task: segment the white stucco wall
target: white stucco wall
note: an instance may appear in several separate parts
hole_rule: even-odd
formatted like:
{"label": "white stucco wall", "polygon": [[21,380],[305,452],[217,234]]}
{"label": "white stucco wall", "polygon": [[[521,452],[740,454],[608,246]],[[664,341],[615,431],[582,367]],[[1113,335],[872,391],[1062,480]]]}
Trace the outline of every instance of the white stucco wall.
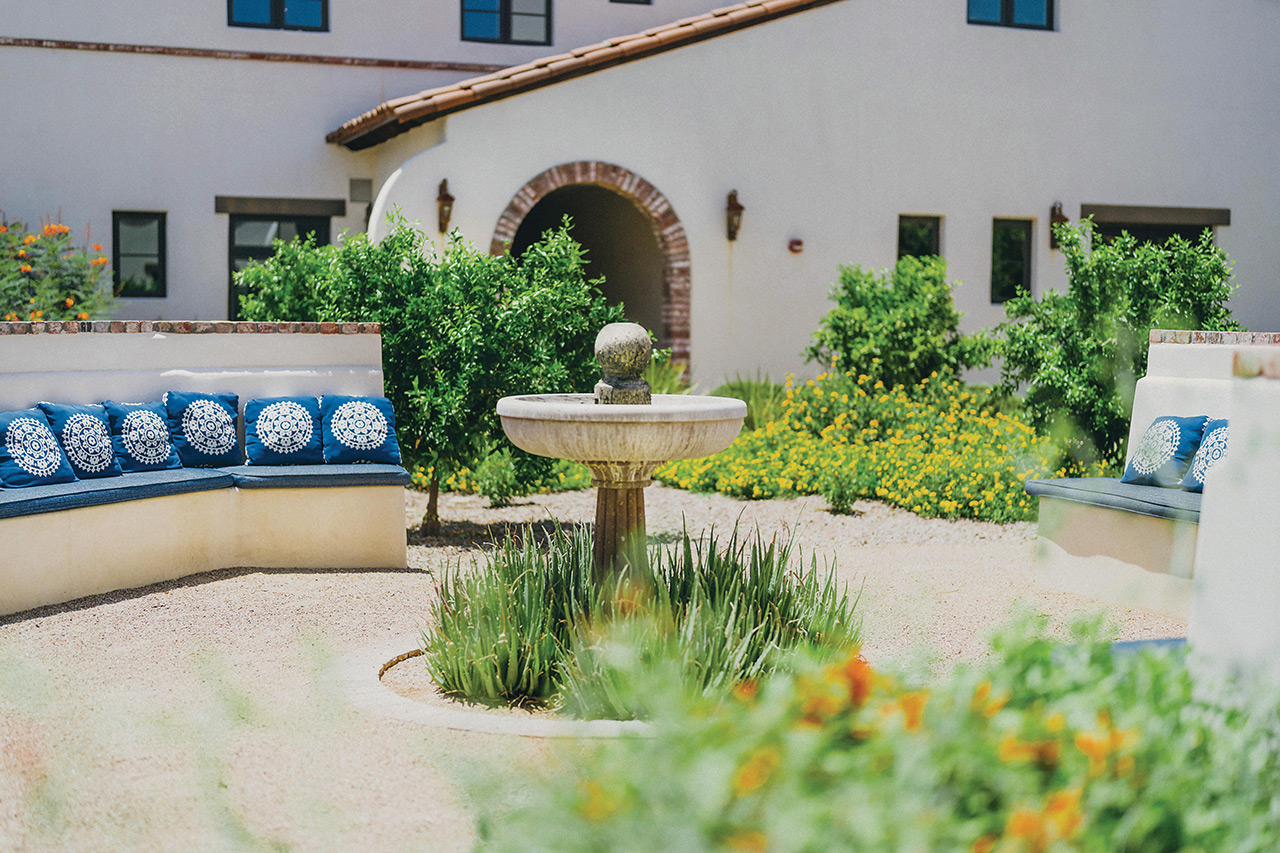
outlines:
{"label": "white stucco wall", "polygon": [[[167,297],[123,302],[115,317],[135,319],[217,319],[227,316],[229,216],[213,212],[215,195],[348,199],[349,178],[375,179],[377,153],[356,153],[324,143],[325,134],[384,100],[455,82],[475,72],[406,70],[37,48],[0,45],[0,76],[18,105],[6,115],[0,174],[0,212],[10,220],[37,222],[46,215],[70,225],[78,242],[101,243],[110,258],[112,210],[164,211],[167,215]],[[329,32],[305,32],[227,26],[227,3],[174,3],[169,0],[135,0],[125,5],[75,0],[50,4],[0,0],[0,36],[135,45],[509,65],[719,6],[717,0],[659,0],[651,5],[562,0],[554,1],[552,46],[493,45],[459,40],[460,2],[426,4],[396,0],[376,4],[329,1]],[[347,203],[347,216],[332,219],[332,236],[364,226],[365,203]]]}
{"label": "white stucco wall", "polygon": [[[455,114],[375,148],[382,191],[374,215],[397,206],[434,229],[436,186],[445,177],[456,200],[453,224],[478,245],[487,248],[500,213],[525,182],[555,164],[583,160],[611,162],[635,172],[667,196],[688,233],[692,263],[692,357],[695,374],[707,382],[760,367],[777,377],[804,367],[798,355],[830,304],[825,296],[841,262],[883,267],[895,261],[898,214],[942,215],[942,245],[967,329],[992,325],[1005,317],[1002,308],[988,304],[992,217],[1033,218],[1033,289],[1065,285],[1061,254],[1048,248],[1048,213],[1056,200],[1074,220],[1082,203],[1230,208],[1233,224],[1218,230],[1218,242],[1231,255],[1241,290],[1232,307],[1251,329],[1280,328],[1280,308],[1271,279],[1280,259],[1272,227],[1280,213],[1280,176],[1270,142],[1280,130],[1269,92],[1280,75],[1280,55],[1270,48],[1280,31],[1280,6],[1266,0],[1211,5],[1185,0],[1118,5],[1101,1],[1062,3],[1057,32],[966,25],[963,2],[944,9],[928,0],[848,0]],[[724,196],[735,187],[746,209],[739,239],[732,246],[724,237]],[[802,255],[786,251],[792,237],[805,240]]]}

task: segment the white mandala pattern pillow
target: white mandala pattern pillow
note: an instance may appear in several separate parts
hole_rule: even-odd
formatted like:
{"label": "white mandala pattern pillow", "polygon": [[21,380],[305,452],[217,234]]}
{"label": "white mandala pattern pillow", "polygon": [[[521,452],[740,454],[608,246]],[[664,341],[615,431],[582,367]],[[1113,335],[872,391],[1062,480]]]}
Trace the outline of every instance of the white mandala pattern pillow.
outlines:
{"label": "white mandala pattern pillow", "polygon": [[181,462],[172,440],[165,404],[159,401],[151,403],[119,403],[105,400],[102,405],[107,411],[115,453],[123,472],[133,472],[180,468]]}
{"label": "white mandala pattern pillow", "polygon": [[305,447],[311,436],[313,428],[313,421],[309,413],[298,403],[290,401],[282,401],[266,407],[259,416],[257,424],[259,437],[264,445],[277,453],[286,454],[294,453]]}
{"label": "white mandala pattern pillow", "polygon": [[0,485],[7,488],[19,488],[74,481],[76,477],[45,416],[39,408],[0,413]]}
{"label": "white mandala pattern pillow", "polygon": [[1226,458],[1229,438],[1229,426],[1226,419],[1210,420],[1206,426],[1203,439],[1182,482],[1182,487],[1190,491],[1202,492],[1207,473]]}
{"label": "white mandala pattern pillow", "polygon": [[365,401],[350,401],[340,405],[333,414],[332,427],[334,438],[345,446],[359,450],[369,450],[382,445],[386,440],[388,424],[386,419],[376,407]]}
{"label": "white mandala pattern pillow", "polygon": [[194,401],[185,408],[181,421],[183,433],[191,444],[202,453],[213,456],[221,455],[234,448],[237,440],[234,417],[214,401],[204,399]]}
{"label": "white mandala pattern pillow", "polygon": [[341,395],[324,395],[321,404],[324,462],[333,464],[368,463],[401,465],[401,456],[395,433],[394,410],[386,397],[357,397]]}
{"label": "white mandala pattern pillow", "polygon": [[249,465],[280,465],[319,464],[324,461],[321,448],[319,399],[313,397],[251,399],[245,406],[245,449]]}
{"label": "white mandala pattern pillow", "polygon": [[68,418],[61,431],[62,445],[73,465],[89,473],[99,473],[108,469],[114,460],[114,456],[109,429],[105,421],[84,413],[77,413]]}
{"label": "white mandala pattern pillow", "polygon": [[1201,415],[1188,417],[1167,416],[1156,418],[1147,429],[1131,454],[1121,482],[1134,484],[1178,488],[1200,443],[1208,417]]}

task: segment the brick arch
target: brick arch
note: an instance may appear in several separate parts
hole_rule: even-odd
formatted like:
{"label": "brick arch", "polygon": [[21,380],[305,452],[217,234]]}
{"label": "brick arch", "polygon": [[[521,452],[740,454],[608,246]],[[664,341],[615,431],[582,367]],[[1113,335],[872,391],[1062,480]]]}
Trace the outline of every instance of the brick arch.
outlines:
{"label": "brick arch", "polygon": [[686,233],[667,198],[650,183],[631,171],[617,165],[596,161],[579,161],[555,166],[534,177],[517,192],[499,218],[494,233],[490,250],[492,254],[502,254],[513,242],[520,224],[537,203],[554,190],[573,184],[591,184],[607,188],[625,197],[644,213],[650,222],[663,259],[663,275],[662,338],[673,351],[673,359],[683,364],[688,364],[690,337],[690,259]]}

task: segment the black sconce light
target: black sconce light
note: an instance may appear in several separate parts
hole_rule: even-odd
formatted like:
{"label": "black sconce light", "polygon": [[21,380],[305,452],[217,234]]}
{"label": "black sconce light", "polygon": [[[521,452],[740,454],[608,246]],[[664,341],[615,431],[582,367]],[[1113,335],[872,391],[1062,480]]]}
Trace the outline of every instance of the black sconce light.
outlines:
{"label": "black sconce light", "polygon": [[443,179],[439,184],[437,200],[438,210],[438,229],[441,234],[447,234],[455,199],[448,191],[447,179]]}
{"label": "black sconce light", "polygon": [[736,189],[729,192],[727,198],[725,211],[726,215],[726,224],[727,240],[736,241],[741,224],[744,207],[739,203]]}
{"label": "black sconce light", "polygon": [[1051,250],[1059,248],[1058,239],[1053,227],[1059,224],[1064,224],[1068,222],[1068,217],[1063,213],[1062,202],[1054,202],[1051,208],[1049,219],[1050,231],[1049,246]]}

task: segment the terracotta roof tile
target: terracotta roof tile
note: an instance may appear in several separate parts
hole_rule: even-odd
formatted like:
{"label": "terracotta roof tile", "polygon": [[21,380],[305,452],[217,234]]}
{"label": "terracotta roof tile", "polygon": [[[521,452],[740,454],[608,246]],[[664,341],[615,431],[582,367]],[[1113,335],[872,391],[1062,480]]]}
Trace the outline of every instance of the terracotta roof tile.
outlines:
{"label": "terracotta roof tile", "polygon": [[326,141],[357,149],[372,146],[421,124],[449,113],[679,47],[791,14],[831,3],[839,0],[748,0],[634,34],[623,35],[454,84],[390,100],[347,122],[327,135]]}

